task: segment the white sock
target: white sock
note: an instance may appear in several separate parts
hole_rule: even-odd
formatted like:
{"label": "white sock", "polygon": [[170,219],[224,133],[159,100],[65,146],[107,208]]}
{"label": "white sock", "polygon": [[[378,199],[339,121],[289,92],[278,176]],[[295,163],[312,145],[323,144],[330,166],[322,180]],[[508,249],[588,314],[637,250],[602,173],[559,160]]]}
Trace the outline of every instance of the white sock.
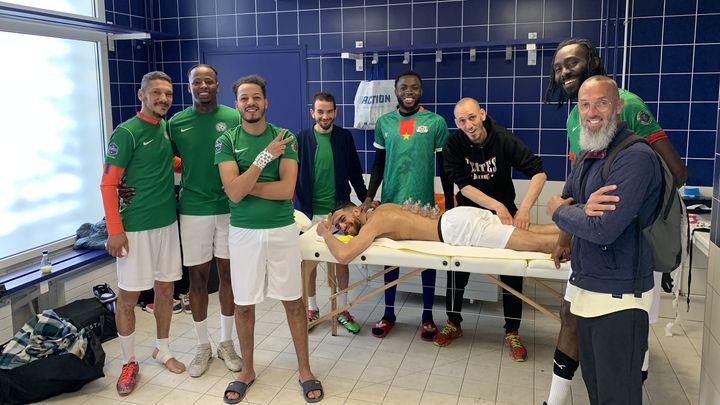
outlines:
{"label": "white sock", "polygon": [[308,297],[308,309],[313,310],[317,310],[319,309],[317,305],[316,298],[316,296],[310,296],[312,297]]}
{"label": "white sock", "polygon": [[156,337],[156,348],[159,350],[155,358],[158,361],[163,364],[168,363],[166,362],[174,356],[170,353],[169,345],[169,339],[167,338],[161,339]]}
{"label": "white sock", "polygon": [[342,293],[337,296],[337,304],[338,308],[342,308],[343,306],[347,305],[347,293]]}
{"label": "white sock", "polygon": [[198,344],[206,344],[210,343],[208,335],[207,318],[203,320],[198,322],[194,322],[195,331],[198,339]]}
{"label": "white sock", "polygon": [[572,380],[568,380],[554,374],[553,373],[549,396],[547,402],[548,405],[565,405],[569,398],[571,390]]}
{"label": "white sock", "polygon": [[644,371],[648,371],[649,367],[649,349],[645,352],[643,364],[641,370]]}
{"label": "white sock", "polygon": [[227,341],[232,340],[232,334],[235,317],[233,316],[227,316],[220,314],[220,342],[223,342]]}
{"label": "white sock", "polygon": [[118,333],[118,337],[123,355],[124,360],[125,364],[136,360],[135,359],[134,345],[135,341],[135,334],[134,332],[127,336],[123,336]]}

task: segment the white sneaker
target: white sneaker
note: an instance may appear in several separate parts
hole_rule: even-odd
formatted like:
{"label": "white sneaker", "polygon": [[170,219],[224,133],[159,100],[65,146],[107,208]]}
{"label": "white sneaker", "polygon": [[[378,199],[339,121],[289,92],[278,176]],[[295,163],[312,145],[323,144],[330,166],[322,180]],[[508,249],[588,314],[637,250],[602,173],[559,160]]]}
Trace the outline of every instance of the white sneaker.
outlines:
{"label": "white sneaker", "polygon": [[189,299],[189,294],[182,294],[180,295],[181,307],[181,311],[186,313],[188,314],[192,314],[192,312]]}
{"label": "white sneaker", "polygon": [[237,372],[241,371],[242,367],[242,360],[235,350],[232,339],[227,341],[220,342],[217,349],[217,354],[218,358],[222,359],[228,369],[232,371]]}
{"label": "white sneaker", "polygon": [[191,377],[199,377],[208,369],[209,363],[212,359],[212,351],[210,343],[204,344],[198,344],[196,347],[196,352],[195,356],[190,364],[188,368],[188,372]]}

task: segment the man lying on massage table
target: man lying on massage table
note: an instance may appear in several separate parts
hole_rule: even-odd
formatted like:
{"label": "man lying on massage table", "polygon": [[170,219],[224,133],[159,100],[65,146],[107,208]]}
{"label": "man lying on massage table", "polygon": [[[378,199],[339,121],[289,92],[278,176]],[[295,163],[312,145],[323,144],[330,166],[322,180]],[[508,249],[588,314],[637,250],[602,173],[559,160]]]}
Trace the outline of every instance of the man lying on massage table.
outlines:
{"label": "man lying on massage table", "polygon": [[[559,230],[554,224],[545,225],[531,224],[528,231],[502,224],[497,216],[485,209],[464,206],[450,209],[439,218],[431,218],[411,211],[398,204],[386,203],[366,212],[350,202],[333,210],[330,217],[317,225],[317,233],[323,238],[334,257],[342,264],[347,264],[367,249],[376,238],[384,237],[396,240],[415,240],[444,242],[451,245],[511,249],[521,251],[532,251],[551,253],[557,241]],[[333,224],[342,234],[355,236],[346,243],[339,241],[332,233]]]}

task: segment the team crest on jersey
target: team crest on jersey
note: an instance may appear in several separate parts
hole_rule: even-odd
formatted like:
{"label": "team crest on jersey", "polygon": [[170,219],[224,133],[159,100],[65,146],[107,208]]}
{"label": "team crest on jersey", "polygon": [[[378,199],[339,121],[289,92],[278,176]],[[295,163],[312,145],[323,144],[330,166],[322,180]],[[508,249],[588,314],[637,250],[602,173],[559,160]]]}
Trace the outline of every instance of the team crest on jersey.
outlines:
{"label": "team crest on jersey", "polygon": [[383,133],[383,137],[386,138],[387,138],[388,134],[388,132],[386,131],[384,132]]}
{"label": "team crest on jersey", "polygon": [[220,139],[217,139],[215,145],[215,154],[220,153],[222,147],[222,143]]}
{"label": "team crest on jersey", "polygon": [[299,151],[298,150],[298,147],[297,142],[293,141],[290,143],[291,149],[295,152]]}
{"label": "team crest on jersey", "polygon": [[636,116],[636,120],[642,125],[646,125],[650,124],[652,120],[651,115],[644,111],[639,111]]}
{"label": "team crest on jersey", "polygon": [[107,154],[110,157],[116,157],[119,151],[119,148],[117,144],[113,143],[111,143],[110,145],[109,143]]}
{"label": "team crest on jersey", "polygon": [[227,124],[224,122],[218,122],[215,127],[217,132],[225,132],[227,129]]}
{"label": "team crest on jersey", "polygon": [[423,125],[421,125],[417,127],[416,130],[417,133],[428,133],[429,130],[427,126]]}

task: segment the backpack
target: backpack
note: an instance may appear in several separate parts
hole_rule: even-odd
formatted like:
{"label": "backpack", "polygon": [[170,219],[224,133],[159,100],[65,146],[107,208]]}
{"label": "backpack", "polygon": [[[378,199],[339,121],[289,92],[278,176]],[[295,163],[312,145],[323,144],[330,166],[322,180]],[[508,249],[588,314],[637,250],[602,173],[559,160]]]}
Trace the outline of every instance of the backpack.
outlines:
{"label": "backpack", "polygon": [[81,299],[77,300],[55,309],[56,314],[64,318],[68,319],[80,329],[89,326],[102,343],[117,337],[117,331],[115,323],[115,314],[109,310],[94,297],[93,298]]}
{"label": "backpack", "polygon": [[106,355],[97,336],[92,333],[83,360],[71,353],[48,356],[9,370],[0,370],[0,404],[8,405],[23,404],[41,401],[60,394],[77,391],[89,382],[104,376],[103,370]]}
{"label": "backpack", "polygon": [[[687,232],[683,228],[683,217],[688,217],[678,190],[677,183],[662,157],[653,150],[660,164],[662,176],[661,194],[656,208],[655,215],[650,223],[646,224],[638,223],[638,242],[640,236],[644,237],[649,243],[652,249],[653,265],[655,272],[670,273],[681,265],[683,257],[682,235]],[[614,160],[621,151],[638,142],[642,142],[650,146],[648,141],[632,133],[609,152],[602,168],[602,181],[606,182]],[[636,274],[635,296],[641,293],[641,277]]]}

